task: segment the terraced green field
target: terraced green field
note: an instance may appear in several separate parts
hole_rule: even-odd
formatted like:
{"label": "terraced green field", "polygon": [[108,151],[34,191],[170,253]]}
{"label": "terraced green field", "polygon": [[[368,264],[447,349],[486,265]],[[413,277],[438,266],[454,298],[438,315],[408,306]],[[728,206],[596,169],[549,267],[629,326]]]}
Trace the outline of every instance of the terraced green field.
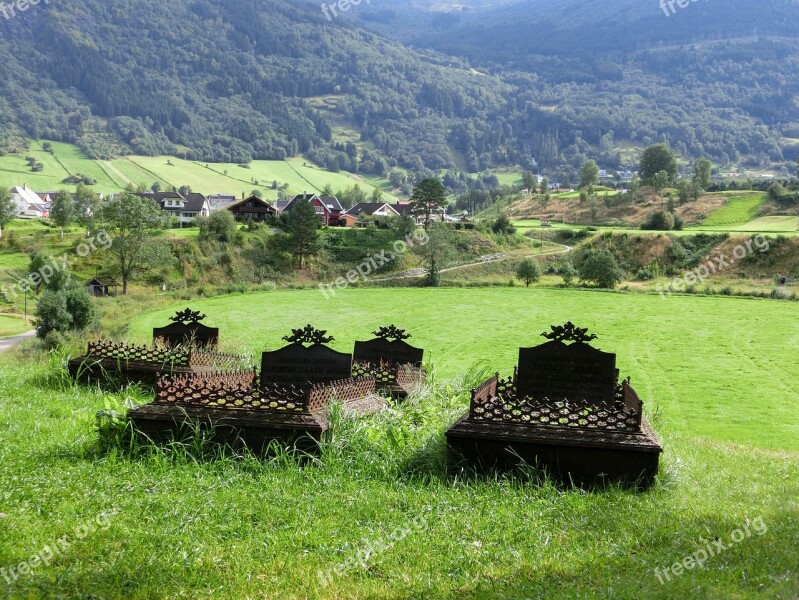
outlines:
{"label": "terraced green field", "polygon": [[720,228],[726,230],[732,226],[741,225],[745,224],[753,220],[757,217],[758,210],[765,200],[767,196],[763,193],[754,193],[750,195],[731,197],[723,207],[713,212],[698,226],[703,229],[716,228]]}
{"label": "terraced green field", "polygon": [[[247,169],[230,163],[203,163],[188,161],[173,157],[152,157],[132,156],[106,161],[88,159],[76,146],[51,141],[52,153],[44,152],[42,142],[32,142],[30,151],[24,155],[7,155],[0,157],[0,186],[11,187],[25,183],[35,191],[50,191],[75,188],[61,182],[69,175],[79,173],[95,179],[97,183],[91,188],[99,193],[108,194],[117,192],[129,184],[150,186],[157,181],[163,189],[188,185],[195,191],[203,193],[248,194],[255,188],[262,190],[267,198],[276,199],[279,191],[270,189],[274,180],[281,185],[288,183],[287,193],[320,192],[328,182],[336,190],[347,188],[359,183],[370,195],[376,186],[384,192],[386,201],[396,200],[389,193],[391,187],[386,180],[373,177],[364,178],[344,172],[332,173],[320,168],[301,158],[291,158],[284,161],[253,161]],[[45,166],[41,173],[32,173],[25,160],[25,156],[33,156]]]}

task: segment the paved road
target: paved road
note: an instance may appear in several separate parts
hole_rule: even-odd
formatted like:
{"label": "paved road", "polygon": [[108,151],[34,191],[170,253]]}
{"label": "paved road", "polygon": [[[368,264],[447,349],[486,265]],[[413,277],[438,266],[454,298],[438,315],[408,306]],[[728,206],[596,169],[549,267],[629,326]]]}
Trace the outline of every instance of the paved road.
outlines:
{"label": "paved road", "polygon": [[15,336],[7,338],[0,339],[0,353],[7,350],[27,339],[34,337],[36,333],[34,329],[25,333]]}

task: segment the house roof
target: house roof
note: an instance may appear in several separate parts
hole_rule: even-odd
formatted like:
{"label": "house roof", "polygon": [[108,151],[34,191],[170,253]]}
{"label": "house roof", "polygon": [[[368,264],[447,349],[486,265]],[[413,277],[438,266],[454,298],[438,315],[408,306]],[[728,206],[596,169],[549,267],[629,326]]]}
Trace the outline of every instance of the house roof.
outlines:
{"label": "house roof", "polygon": [[410,214],[415,204],[410,202],[406,203],[402,203],[399,202],[390,206],[395,210],[401,215],[406,215]]}
{"label": "house roof", "polygon": [[184,205],[183,210],[189,212],[201,212],[206,202],[206,197],[199,193],[189,193],[183,195],[186,201]]}
{"label": "house roof", "polygon": [[291,199],[282,210],[285,212],[290,212],[296,204],[297,202],[302,201],[310,202],[315,199],[318,199],[330,213],[335,211],[344,212],[344,210],[337,198],[333,196],[327,196],[321,197],[316,194],[300,194]]}
{"label": "house roof", "polygon": [[387,203],[359,203],[346,211],[346,214],[356,216],[361,214],[372,215],[385,207],[390,211],[396,214],[399,214],[395,207]]}
{"label": "house roof", "polygon": [[320,198],[321,202],[331,211],[338,211],[343,212],[344,210],[337,197],[333,196],[324,196]]}
{"label": "house roof", "polygon": [[225,208],[236,201],[236,196],[213,196],[208,198],[209,204],[211,211],[216,211]]}
{"label": "house roof", "polygon": [[226,205],[224,208],[229,210],[234,208],[243,203],[250,201],[255,201],[259,202],[266,207],[270,208],[275,210],[275,207],[268,201],[253,195],[248,197]]}
{"label": "house roof", "polygon": [[17,186],[11,189],[11,194],[19,195],[22,199],[30,204],[37,204],[42,202],[41,198],[32,190],[26,186]]}
{"label": "house roof", "polygon": [[289,201],[276,201],[275,204],[275,208],[280,212],[284,211],[284,210],[289,203]]}
{"label": "house roof", "polygon": [[303,201],[309,202],[313,200],[313,198],[317,197],[316,194],[301,194],[295,196],[287,202],[283,209],[284,212],[290,212],[298,202]]}
{"label": "house roof", "polygon": [[119,285],[113,278],[105,276],[99,276],[93,278],[85,284],[86,286],[95,285],[106,287],[119,287]]}

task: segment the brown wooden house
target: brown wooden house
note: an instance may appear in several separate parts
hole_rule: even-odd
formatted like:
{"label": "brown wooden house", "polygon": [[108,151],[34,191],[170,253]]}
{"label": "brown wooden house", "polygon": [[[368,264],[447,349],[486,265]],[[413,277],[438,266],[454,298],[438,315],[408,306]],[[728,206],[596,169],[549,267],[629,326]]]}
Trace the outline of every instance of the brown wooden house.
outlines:
{"label": "brown wooden house", "polygon": [[249,220],[257,222],[264,222],[270,217],[275,216],[277,212],[276,208],[269,202],[256,196],[252,196],[230,204],[224,207],[225,210],[229,210],[237,221],[245,221]]}

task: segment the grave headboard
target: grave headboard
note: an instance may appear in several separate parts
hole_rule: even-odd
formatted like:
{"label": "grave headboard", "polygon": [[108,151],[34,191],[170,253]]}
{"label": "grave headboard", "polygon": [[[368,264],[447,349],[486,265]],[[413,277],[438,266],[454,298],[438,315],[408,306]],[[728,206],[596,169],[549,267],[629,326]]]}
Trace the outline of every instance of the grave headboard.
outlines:
{"label": "grave headboard", "polygon": [[153,341],[161,339],[169,346],[174,346],[192,343],[202,347],[217,346],[219,336],[219,329],[206,326],[199,322],[205,319],[206,315],[200,315],[199,311],[192,311],[187,307],[184,311],[178,311],[175,316],[170,317],[172,324],[162,327],[153,329]]}
{"label": "grave headboard", "polygon": [[262,386],[273,384],[306,387],[311,384],[327,383],[337,380],[350,378],[352,374],[352,354],[338,352],[325,345],[335,338],[325,336],[326,331],[319,331],[309,325],[302,329],[293,330],[293,335],[282,338],[290,344],[278,350],[263,352],[260,382]]}
{"label": "grave headboard", "polygon": [[383,362],[399,364],[411,364],[415,366],[420,366],[423,360],[424,350],[410,345],[405,340],[412,337],[404,331],[392,325],[386,327],[382,327],[373,333],[377,338],[367,341],[356,341],[354,347],[354,359],[356,363],[365,363],[378,365]]}
{"label": "grave headboard", "polygon": [[532,348],[520,348],[516,386],[519,398],[529,397],[539,400],[545,398],[555,401],[566,399],[594,404],[610,403],[614,401],[618,376],[615,354],[603,352],[588,344],[597,336],[588,336],[585,329],[578,329],[570,322],[561,327],[552,327],[553,332],[541,334],[551,341]]}

